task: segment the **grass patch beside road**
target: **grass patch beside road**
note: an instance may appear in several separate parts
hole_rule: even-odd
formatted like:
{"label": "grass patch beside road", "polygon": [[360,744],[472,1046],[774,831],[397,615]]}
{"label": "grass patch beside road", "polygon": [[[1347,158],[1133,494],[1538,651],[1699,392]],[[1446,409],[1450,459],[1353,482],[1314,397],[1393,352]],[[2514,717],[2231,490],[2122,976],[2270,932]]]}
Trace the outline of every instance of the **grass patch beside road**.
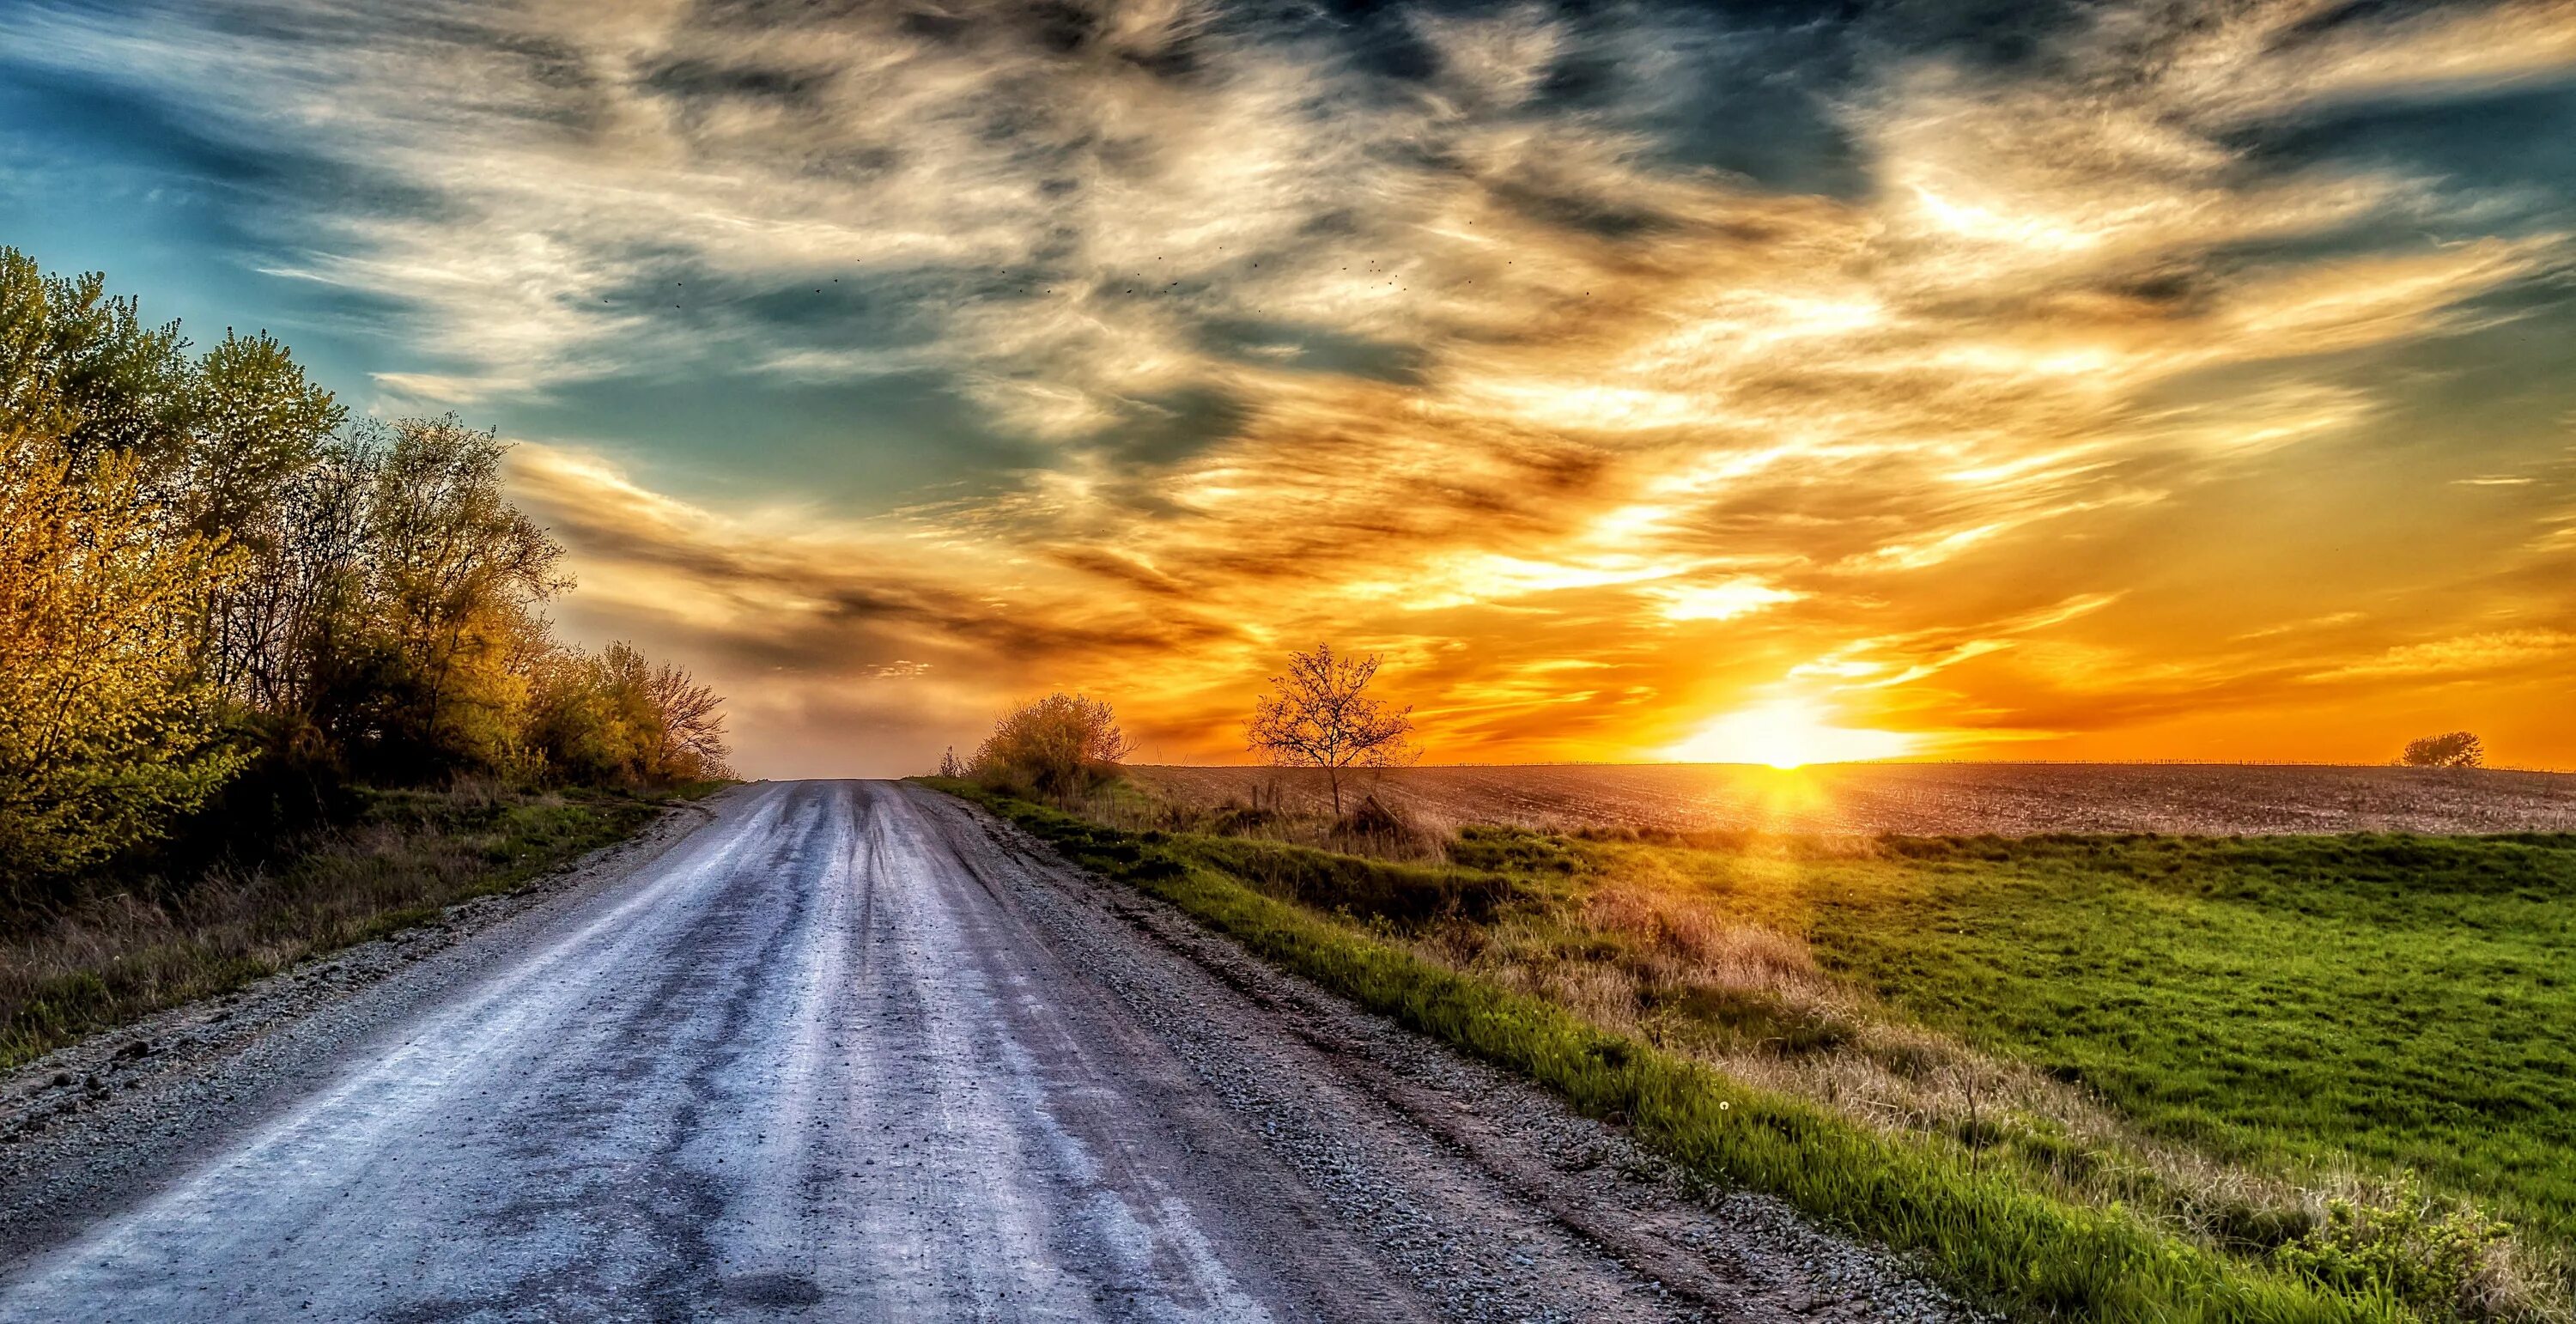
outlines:
{"label": "grass patch beside road", "polygon": [[2428,838],[2361,837],[2237,839],[2142,837],[1887,841],[1872,858],[1792,860],[1730,847],[1608,842],[1586,845],[1603,876],[1703,905],[1714,915],[1804,938],[1822,966],[1922,1024],[2089,1088],[2149,1133],[2227,1160],[2295,1171],[2339,1164],[2417,1173],[2436,1188],[2475,1195],[2514,1222],[2559,1243],[2576,1241],[2576,837]]}
{"label": "grass patch beside road", "polygon": [[[1525,899],[1494,924],[1446,926],[1418,944],[1445,962],[1556,1001],[1759,1083],[1889,1129],[1942,1135],[2068,1199],[2141,1211],[2204,1245],[2337,1278],[2375,1278],[2437,1318],[2570,1319],[2571,1185],[2576,1185],[2576,997],[2567,986],[2576,940],[2576,839],[2565,837],[1845,839],[1567,837],[1475,828],[1451,852],[1519,871]],[[1556,858],[1552,872],[1512,862],[1535,851]]]}
{"label": "grass patch beside road", "polygon": [[1564,1001],[1438,957],[1425,948],[1442,931],[1494,929],[1515,920],[1407,919],[1404,904],[1338,915],[1327,912],[1326,881],[1364,875],[1369,889],[1404,883],[1407,869],[1420,884],[1444,888],[1505,887],[1539,910],[1567,901],[1584,857],[1578,845],[1485,838],[1494,867],[1437,869],[1364,861],[1267,842],[1261,872],[1242,870],[1241,842],[1193,833],[1127,832],[951,781],[932,784],[986,804],[1054,843],[1077,863],[1141,887],[1268,958],[1380,1012],[1544,1083],[1589,1114],[1626,1120],[1641,1138],[1707,1178],[1777,1193],[1814,1215],[1915,1256],[1939,1278],[2020,1318],[2113,1321],[2321,1321],[2406,1319],[2393,1289],[2363,1273],[2305,1272],[2228,1255],[2127,1208],[2092,1206],[2033,1183],[2019,1166],[1986,1163],[1972,1146],[1938,1134],[1873,1128],[1817,1102],[1741,1080],[1648,1035],[1606,1026]]}
{"label": "grass patch beside road", "polygon": [[455,902],[515,888],[541,873],[634,833],[661,812],[657,802],[615,792],[578,791],[531,793],[471,784],[447,791],[362,791],[355,820],[287,843],[267,862],[219,867],[181,886],[158,880],[48,916],[22,917],[0,935],[0,1067],[18,1065],[75,1040],[190,1000],[229,991],[315,955],[421,923]]}

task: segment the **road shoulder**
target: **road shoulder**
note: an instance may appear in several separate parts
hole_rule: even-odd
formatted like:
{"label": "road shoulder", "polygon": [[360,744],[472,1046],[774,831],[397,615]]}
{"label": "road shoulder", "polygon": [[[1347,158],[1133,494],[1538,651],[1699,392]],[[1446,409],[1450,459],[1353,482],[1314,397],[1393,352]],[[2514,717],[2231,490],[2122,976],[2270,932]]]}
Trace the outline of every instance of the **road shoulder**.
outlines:
{"label": "road shoulder", "polygon": [[641,831],[515,889],[447,907],[435,921],[316,958],[227,994],[183,1005],[73,1044],[0,1076],[0,1272],[34,1258],[215,1152],[323,1078],[382,1031],[471,981],[558,916],[635,875],[720,815],[734,791],[675,806]]}
{"label": "road shoulder", "polygon": [[1260,959],[1158,900],[1080,869],[1024,830],[960,799],[913,788],[987,886],[1008,891],[1071,961],[1123,999],[1141,1027],[1167,1043],[1312,1188],[1340,1225],[1372,1228],[1381,1257],[1451,1318],[1521,1318],[1529,1301],[1577,1282],[1593,1295],[1582,1317],[1762,1320],[1967,1320],[1976,1316],[1888,1253],[1823,1230],[1779,1200],[1745,1191],[1706,1191],[1616,1127],[1575,1114],[1546,1090],[1388,1021]]}

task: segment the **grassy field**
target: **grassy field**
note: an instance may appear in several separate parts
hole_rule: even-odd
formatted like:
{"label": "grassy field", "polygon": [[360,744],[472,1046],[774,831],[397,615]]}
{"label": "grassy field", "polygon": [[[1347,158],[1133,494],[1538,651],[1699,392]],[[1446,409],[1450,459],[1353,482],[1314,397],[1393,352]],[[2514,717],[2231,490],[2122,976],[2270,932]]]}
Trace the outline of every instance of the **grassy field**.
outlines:
{"label": "grassy field", "polygon": [[[2425,1318],[2565,1319],[2576,1110],[2576,995],[2567,988],[2576,904],[2576,839],[2269,838],[1810,839],[1557,834],[1472,827],[1410,863],[1368,860],[1207,829],[1280,833],[1276,820],[1165,805],[1165,832],[1121,832],[1014,810],[1104,863],[1150,887],[1242,937],[1242,888],[1295,912],[1253,925],[1314,926],[1270,953],[1344,991],[1547,1080],[1597,1111],[1640,1119],[1643,1102],[1533,1051],[1495,1051],[1491,1028],[1410,1008],[1437,971],[1506,1019],[1546,1013],[1654,1056],[1685,1095],[1732,1091],[1737,1113],[1780,1117],[1800,1156],[1748,1162],[1691,1123],[1663,1136],[1667,1148],[1924,1256],[1952,1282],[2023,1317],[2264,1319],[2407,1308]],[[2107,1258],[2096,1244],[2031,1234],[2092,1219],[2146,1239]],[[1411,976],[1351,976],[1349,944],[1419,964]],[[1110,798],[1111,815],[1139,827],[1145,814],[1131,791]]]}
{"label": "grassy field", "polygon": [[657,802],[613,792],[530,793],[470,784],[449,791],[366,791],[354,822],[286,844],[269,862],[217,870],[182,886],[165,884],[92,900],[64,914],[21,920],[0,933],[0,1067],[18,1065],[88,1034],[262,978],[307,956],[366,940],[421,922],[448,904],[517,886],[540,873],[632,834],[660,812]]}
{"label": "grassy field", "polygon": [[1784,870],[1770,896],[1748,897],[1737,862],[1722,852],[1660,853],[1723,911],[1741,911],[1806,937],[1822,963],[1924,1023],[2091,1087],[2148,1130],[2225,1158],[2293,1168],[2357,1159],[2366,1167],[2413,1169],[2438,1186],[2481,1195],[2511,1219],[2562,1242],[2576,1240],[2576,840],[2359,838],[2244,840],[2141,839],[1891,843],[1889,859]]}

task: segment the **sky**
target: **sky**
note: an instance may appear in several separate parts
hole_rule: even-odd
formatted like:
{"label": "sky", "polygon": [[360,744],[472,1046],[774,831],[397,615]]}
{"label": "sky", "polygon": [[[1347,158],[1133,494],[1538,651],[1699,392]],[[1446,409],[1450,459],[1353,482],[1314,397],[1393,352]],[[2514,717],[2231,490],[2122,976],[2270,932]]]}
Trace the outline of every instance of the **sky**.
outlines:
{"label": "sky", "polygon": [[914,773],[975,738],[1009,702],[1062,688],[1111,700],[1150,761],[1243,761],[1241,718],[1290,650],[1320,642],[1383,655],[1387,697],[1412,706],[1428,762],[1917,757],[2386,762],[2410,736],[2472,728],[2499,764],[2576,764],[2576,0],[1424,4],[774,0],[0,0],[0,238],[56,270],[98,270],[207,344],[228,327],[271,330],[361,415],[458,414],[513,441],[512,490],[568,546],[580,586],[552,609],[575,639],[632,639],[719,686],[749,775]]}

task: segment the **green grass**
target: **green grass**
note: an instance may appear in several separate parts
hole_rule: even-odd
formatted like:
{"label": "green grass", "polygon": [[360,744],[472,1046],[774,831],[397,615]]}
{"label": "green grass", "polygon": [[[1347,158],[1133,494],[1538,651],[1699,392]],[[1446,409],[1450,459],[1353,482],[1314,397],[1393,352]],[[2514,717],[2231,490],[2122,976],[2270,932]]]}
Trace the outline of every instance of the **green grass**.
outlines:
{"label": "green grass", "polygon": [[366,791],[355,821],[281,845],[277,857],[255,867],[218,870],[183,886],[164,885],[110,896],[0,932],[0,1067],[19,1065],[83,1037],[198,998],[227,992],[312,956],[424,922],[458,901],[515,888],[547,870],[634,833],[660,812],[655,802],[616,792],[573,791],[537,794],[474,786],[451,791]]}
{"label": "green grass", "polygon": [[[1432,961],[1363,920],[1331,916],[1289,897],[1318,895],[1318,880],[1357,869],[1324,852],[1272,845],[1262,854],[1268,877],[1237,874],[1240,843],[1195,834],[1129,833],[952,782],[932,784],[985,803],[1053,842],[1076,862],[1149,891],[1269,959],[1399,1021],[1532,1077],[1591,1115],[1622,1120],[1643,1140],[1707,1179],[1774,1192],[1818,1217],[1906,1252],[1967,1295],[2022,1318],[2115,1321],[2276,1321],[2395,1320],[2407,1313],[2368,1282],[2344,1289],[2230,1259],[2118,1209],[2090,1208],[2034,1189],[2009,1168],[1984,1166],[1956,1143],[1875,1131],[1811,1103],[1745,1086],[1683,1055],[1593,1025],[1560,1006]],[[1576,869],[1533,847],[1536,873],[1568,874]],[[1422,870],[1424,885],[1463,882]],[[1403,876],[1380,874],[1369,885],[1400,883]]]}
{"label": "green grass", "polygon": [[2437,1189],[2468,1193],[2553,1243],[2576,1241],[2576,838],[2135,838],[1888,841],[1883,859],[1763,861],[1740,850],[1602,844],[1608,871],[1648,867],[1727,912],[1805,936],[1822,963],[1925,1024],[2092,1088],[2147,1131],[2232,1161],[2294,1171],[2353,1159],[2367,1170],[2416,1171]]}

